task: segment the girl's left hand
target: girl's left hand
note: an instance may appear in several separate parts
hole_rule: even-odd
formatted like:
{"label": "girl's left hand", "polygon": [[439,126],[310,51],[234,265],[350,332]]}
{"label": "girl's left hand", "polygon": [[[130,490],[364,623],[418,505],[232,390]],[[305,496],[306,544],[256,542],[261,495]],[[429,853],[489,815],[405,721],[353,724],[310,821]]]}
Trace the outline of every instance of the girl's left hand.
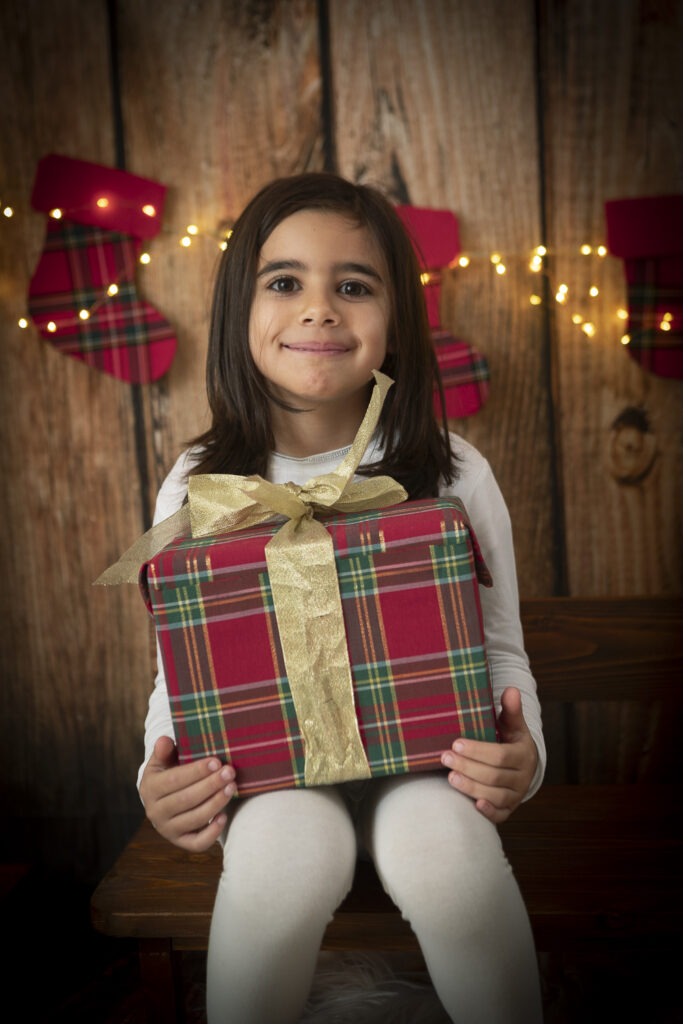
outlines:
{"label": "girl's left hand", "polygon": [[502,695],[502,708],[498,723],[501,743],[459,739],[453,743],[452,749],[442,755],[442,763],[450,769],[448,780],[452,787],[474,799],[477,810],[494,823],[504,822],[521,802],[528,790],[535,773],[538,760],[538,752],[522,714],[521,695],[515,687],[507,687]]}

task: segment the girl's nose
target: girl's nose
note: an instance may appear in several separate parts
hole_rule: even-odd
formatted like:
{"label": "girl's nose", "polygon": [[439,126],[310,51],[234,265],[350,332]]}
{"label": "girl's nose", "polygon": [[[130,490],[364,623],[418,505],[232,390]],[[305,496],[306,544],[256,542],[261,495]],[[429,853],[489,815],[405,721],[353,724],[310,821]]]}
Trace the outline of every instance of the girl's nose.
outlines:
{"label": "girl's nose", "polygon": [[332,326],[337,325],[340,321],[340,317],[332,303],[327,297],[320,295],[305,302],[302,307],[299,318],[301,325],[320,326]]}

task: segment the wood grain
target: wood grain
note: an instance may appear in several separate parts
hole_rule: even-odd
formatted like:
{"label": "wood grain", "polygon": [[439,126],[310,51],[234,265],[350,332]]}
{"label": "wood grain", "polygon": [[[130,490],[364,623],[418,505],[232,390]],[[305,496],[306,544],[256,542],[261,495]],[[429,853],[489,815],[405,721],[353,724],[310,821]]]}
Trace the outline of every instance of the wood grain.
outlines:
{"label": "wood grain", "polygon": [[[528,303],[526,252],[540,242],[539,177],[535,97],[533,2],[475,4],[388,2],[371,5],[344,1],[330,3],[336,144],[340,172],[356,180],[380,185],[397,201],[452,210],[459,219],[462,249],[474,256],[468,269],[445,273],[442,297],[442,323],[487,356],[491,372],[491,395],[485,408],[472,417],[453,423],[453,428],[479,448],[491,462],[509,506],[513,522],[521,594],[530,597],[556,591],[558,552],[554,550],[552,484],[553,471],[543,318]],[[495,248],[504,255],[509,269],[505,277],[498,277],[487,258]]]}
{"label": "wood grain", "polygon": [[[554,320],[557,380],[556,414],[561,441],[570,592],[583,595],[680,593],[683,579],[680,523],[683,386],[680,381],[661,379],[640,369],[619,342],[624,327],[614,314],[627,303],[622,262],[610,256],[603,260],[577,255],[581,244],[605,242],[604,201],[611,198],[680,192],[683,188],[683,63],[682,56],[683,6],[679,3],[625,1],[619,4],[595,4],[584,0],[570,5],[542,2],[543,88],[547,210],[550,246],[559,250],[549,263],[554,284],[567,283],[571,291],[566,308],[556,308]],[[656,455],[650,471],[638,482],[619,482],[614,456],[618,417],[629,408],[643,411]],[[570,322],[574,310],[603,328],[591,340]],[[587,293],[592,283],[599,287],[599,296],[592,300]],[[621,437],[626,445],[640,442]]]}
{"label": "wood grain", "polygon": [[0,14],[0,69],[7,145],[1,169],[1,195],[17,207],[16,217],[2,224],[2,343],[0,347],[3,445],[0,450],[0,469],[4,483],[2,547],[3,583],[2,593],[3,771],[6,816],[22,819],[12,838],[22,856],[83,874],[93,870],[98,844],[120,845],[127,836],[136,796],[130,785],[130,766],[138,758],[142,708],[126,688],[134,674],[152,672],[147,632],[132,628],[139,619],[139,601],[131,589],[112,596],[94,592],[90,583],[141,524],[141,496],[137,485],[130,388],[59,353],[33,330],[19,331],[16,319],[25,313],[28,284],[41,250],[46,216],[30,211],[29,200],[37,163],[45,153],[56,152],[112,165],[113,157],[106,2],[91,3],[85,18],[82,4],[66,0],[58,6],[9,0]]}

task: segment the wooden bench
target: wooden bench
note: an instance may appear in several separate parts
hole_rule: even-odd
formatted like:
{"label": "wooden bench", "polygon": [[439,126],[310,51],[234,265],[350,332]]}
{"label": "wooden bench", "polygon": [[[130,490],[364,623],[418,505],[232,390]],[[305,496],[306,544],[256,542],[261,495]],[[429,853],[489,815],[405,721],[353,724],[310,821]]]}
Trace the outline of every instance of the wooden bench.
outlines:
{"label": "wooden bench", "polygon": [[[551,598],[522,602],[525,639],[544,711],[555,724],[565,722],[569,764],[577,760],[572,747],[573,715],[586,715],[589,701],[614,702],[614,715],[629,702],[642,702],[672,749],[640,750],[640,760],[654,762],[656,769],[631,767],[629,781],[587,784],[547,784],[500,828],[504,845],[526,901],[538,951],[673,947],[681,930],[681,814],[683,799],[675,778],[674,738],[681,711],[683,600],[663,598],[605,599]],[[219,846],[202,855],[188,854],[168,844],[145,821],[92,896],[92,924],[105,934],[138,938],[142,976],[158,1021],[176,1020],[177,961],[183,950],[205,949],[220,866]],[[326,931],[323,949],[417,950],[417,939],[380,886],[371,864],[359,862],[354,887]]]}

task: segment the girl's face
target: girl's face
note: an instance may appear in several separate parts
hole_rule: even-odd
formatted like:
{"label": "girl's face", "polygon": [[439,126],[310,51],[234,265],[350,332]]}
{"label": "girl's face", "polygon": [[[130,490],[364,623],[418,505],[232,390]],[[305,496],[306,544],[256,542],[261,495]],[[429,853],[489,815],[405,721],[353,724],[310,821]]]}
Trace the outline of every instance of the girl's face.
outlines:
{"label": "girl's face", "polygon": [[252,357],[276,396],[297,408],[325,409],[348,422],[354,434],[365,410],[372,369],[380,369],[385,359],[390,308],[386,263],[367,229],[336,213],[304,209],[281,221],[264,243],[260,255],[250,316],[249,341]]}

